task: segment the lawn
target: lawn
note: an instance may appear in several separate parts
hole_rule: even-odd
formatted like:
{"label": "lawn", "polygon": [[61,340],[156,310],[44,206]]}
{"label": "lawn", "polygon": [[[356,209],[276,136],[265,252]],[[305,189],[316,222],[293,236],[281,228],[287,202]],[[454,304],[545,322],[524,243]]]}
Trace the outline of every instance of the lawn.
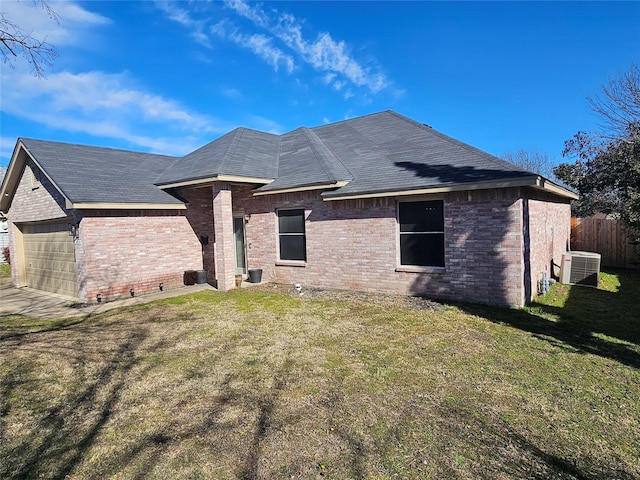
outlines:
{"label": "lawn", "polygon": [[11,276],[11,272],[10,265],[6,263],[0,263],[0,278],[8,278]]}
{"label": "lawn", "polygon": [[446,305],[339,299],[292,295],[272,286],[221,293],[209,291],[74,320],[45,322],[18,316],[0,317],[0,478],[91,479],[115,478],[200,479],[405,479],[424,478],[639,479],[640,467],[640,274],[617,271],[603,274],[600,289],[556,285],[548,295],[527,309],[509,310],[462,304]]}

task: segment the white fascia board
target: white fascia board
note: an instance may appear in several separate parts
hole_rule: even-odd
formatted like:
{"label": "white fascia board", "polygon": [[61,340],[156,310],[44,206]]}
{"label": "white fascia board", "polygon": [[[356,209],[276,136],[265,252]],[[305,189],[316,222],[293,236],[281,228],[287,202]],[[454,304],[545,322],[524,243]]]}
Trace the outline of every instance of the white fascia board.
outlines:
{"label": "white fascia board", "polygon": [[333,196],[323,198],[324,201],[331,201],[370,198],[405,196],[422,195],[444,193],[457,191],[486,189],[495,188],[505,188],[523,186],[534,186],[536,183],[537,176],[533,176],[519,179],[500,181],[491,181],[444,185],[435,187],[389,191],[373,192],[349,195]]}
{"label": "white fascia board", "polygon": [[538,177],[536,188],[538,188],[559,195],[575,200],[579,198],[578,194],[567,189],[549,180],[542,177]]}
{"label": "white fascia board", "polygon": [[212,184],[216,182],[244,183],[253,184],[260,184],[265,185],[273,182],[273,179],[224,175],[218,175],[201,179],[178,182],[157,186],[161,189],[165,189],[200,185],[207,184]]}
{"label": "white fascia board", "polygon": [[183,204],[163,204],[141,203],[111,203],[107,202],[103,203],[77,202],[79,203],[67,203],[67,208],[81,209],[86,210],[94,210],[98,209],[105,210],[121,209],[126,210],[146,209],[153,210],[185,210],[187,207]]}
{"label": "white fascia board", "polygon": [[18,141],[8,168],[0,195],[0,209],[3,213],[7,212],[12,199],[23,171],[26,164],[26,157],[30,158],[33,162],[51,183],[56,190],[63,196],[67,205],[71,202],[69,199],[42,167],[36,159],[30,153],[22,141]]}
{"label": "white fascia board", "polygon": [[435,194],[459,191],[472,190],[479,190],[497,188],[524,187],[531,187],[547,191],[551,193],[571,199],[577,199],[578,195],[537,175],[522,178],[500,181],[489,181],[446,185],[435,187],[407,190],[373,192],[357,194],[323,197],[324,201],[350,200],[354,199],[377,198]]}

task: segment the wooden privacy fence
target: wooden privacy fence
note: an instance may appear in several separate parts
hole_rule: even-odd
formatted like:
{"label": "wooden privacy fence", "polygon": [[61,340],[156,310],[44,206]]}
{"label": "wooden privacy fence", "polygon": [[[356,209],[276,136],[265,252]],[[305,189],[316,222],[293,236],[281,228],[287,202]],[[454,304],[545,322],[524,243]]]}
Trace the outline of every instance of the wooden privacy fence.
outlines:
{"label": "wooden privacy fence", "polygon": [[633,243],[624,225],[619,220],[607,219],[602,216],[598,215],[593,217],[571,219],[571,249],[575,251],[585,251],[601,253],[601,265],[613,267],[634,268],[640,268],[640,245]]}

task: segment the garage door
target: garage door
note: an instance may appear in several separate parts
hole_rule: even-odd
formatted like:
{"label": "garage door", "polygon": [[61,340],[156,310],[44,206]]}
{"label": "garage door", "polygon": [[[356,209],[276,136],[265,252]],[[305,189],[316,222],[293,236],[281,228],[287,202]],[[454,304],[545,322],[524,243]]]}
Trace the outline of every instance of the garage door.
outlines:
{"label": "garage door", "polygon": [[47,223],[26,225],[22,227],[26,272],[26,282],[27,286],[37,289],[76,297],[77,293],[76,280],[77,279],[73,237],[69,233],[69,223]]}

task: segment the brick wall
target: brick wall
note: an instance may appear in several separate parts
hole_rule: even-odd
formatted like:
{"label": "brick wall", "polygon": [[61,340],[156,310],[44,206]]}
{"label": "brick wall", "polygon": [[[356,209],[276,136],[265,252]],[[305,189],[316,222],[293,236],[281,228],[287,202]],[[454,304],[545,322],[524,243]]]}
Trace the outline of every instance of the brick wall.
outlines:
{"label": "brick wall", "polygon": [[[13,253],[17,251],[16,240],[12,227],[14,223],[60,220],[71,217],[79,224],[78,236],[75,242],[76,265],[78,274],[78,298],[82,301],[95,301],[96,295],[100,292],[105,300],[122,295],[129,295],[129,289],[133,287],[136,293],[157,290],[161,281],[167,289],[183,284],[183,271],[202,269],[202,252],[199,239],[183,211],[169,210],[89,210],[82,212],[65,209],[65,198],[60,194],[44,175],[37,174],[41,184],[35,188],[32,184],[30,168],[37,168],[28,164],[20,180],[7,216],[10,222],[10,247]],[[19,259],[17,255],[12,255],[12,280],[15,286],[19,284],[18,275]]]}
{"label": "brick wall", "polygon": [[[18,273],[19,257],[16,253],[18,252],[17,241],[13,225],[28,222],[62,219],[74,216],[74,212],[65,208],[65,199],[55,188],[45,175],[44,176],[32,162],[28,161],[17,187],[11,204],[7,214],[9,225],[9,245],[12,257],[11,269],[12,281],[13,285],[19,285]],[[38,179],[38,183],[33,183],[32,178]]]}
{"label": "brick wall", "polygon": [[213,219],[213,210],[212,187],[205,187],[186,189],[180,192],[180,195],[189,202],[189,207],[186,213],[186,217],[199,240],[201,236],[206,237],[207,245],[202,245],[203,267],[207,272],[209,282],[215,281],[215,274],[214,249],[215,239]]}
{"label": "brick wall", "polygon": [[[7,216],[13,223],[28,222],[61,218],[61,219],[72,215],[72,211],[65,209],[65,199],[55,188],[51,183],[46,176],[42,175],[34,164],[30,161],[26,166],[19,182]],[[35,177],[39,179],[39,184],[33,185],[31,178],[31,173],[33,170]]]}
{"label": "brick wall", "polygon": [[[234,212],[240,210],[252,214],[246,226],[248,268],[263,268],[263,280],[286,283],[299,283],[313,286],[424,295],[431,297],[503,305],[521,305],[525,300],[521,191],[517,188],[443,194],[445,221],[445,269],[409,269],[399,267],[396,199],[388,198],[323,202],[318,191],[253,197],[249,189],[235,189],[233,199]],[[306,215],[307,262],[305,266],[280,265],[277,260],[277,225],[275,211],[279,208],[304,208]]]}
{"label": "brick wall", "polygon": [[214,222],[215,237],[214,250],[216,273],[216,286],[219,290],[226,291],[235,288],[235,272],[236,268],[233,218],[232,195],[231,189],[229,185],[225,183],[215,185],[212,192],[213,198]]}
{"label": "brick wall", "polygon": [[88,212],[80,224],[79,241],[83,254],[83,260],[78,269],[79,298],[84,301],[94,301],[98,292],[106,299],[121,296],[129,296],[129,289],[133,287],[136,294],[151,291],[159,291],[159,283],[163,283],[166,290],[183,284],[184,271],[202,269],[202,258],[200,242],[183,212],[146,210],[148,211]]}
{"label": "brick wall", "polygon": [[548,194],[541,192],[529,191],[526,199],[529,216],[529,237],[528,242],[530,250],[529,254],[531,271],[530,280],[532,297],[537,294],[537,282],[543,271],[549,277],[558,277],[563,253],[569,250],[571,223],[571,214],[569,200],[562,201]]}

